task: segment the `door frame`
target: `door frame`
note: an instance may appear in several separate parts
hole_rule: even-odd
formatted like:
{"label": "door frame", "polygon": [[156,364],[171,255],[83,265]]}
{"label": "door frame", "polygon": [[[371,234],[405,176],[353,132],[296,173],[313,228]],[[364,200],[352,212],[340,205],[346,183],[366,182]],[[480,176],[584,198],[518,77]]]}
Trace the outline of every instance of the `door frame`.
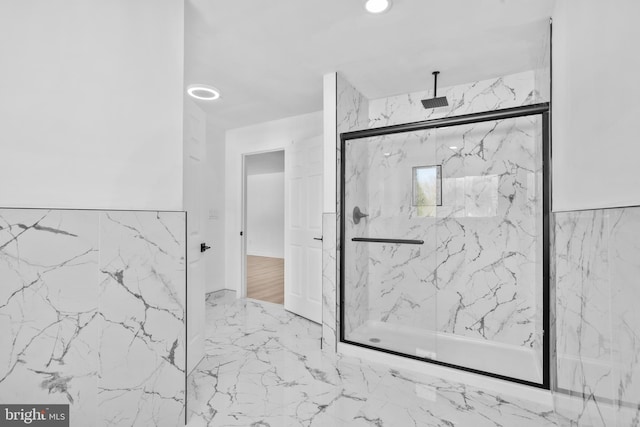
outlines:
{"label": "door frame", "polygon": [[[284,156],[284,171],[285,193],[286,193],[286,185],[288,177],[287,158],[287,151],[286,147],[282,146],[283,147],[241,153],[241,230],[243,234],[241,239],[240,250],[240,288],[237,297],[244,298],[247,296],[247,270],[246,266],[247,248],[247,244],[246,240],[247,236],[246,230],[247,222],[247,187],[246,158],[249,156],[270,153],[278,152],[282,151]],[[288,212],[285,205],[284,214],[284,222],[287,223],[288,216]],[[284,240],[286,240],[287,231],[285,226],[284,235]],[[284,276],[283,283],[283,287],[286,280]],[[285,252],[285,264],[286,262],[286,250]],[[285,195],[286,202],[286,194]]]}

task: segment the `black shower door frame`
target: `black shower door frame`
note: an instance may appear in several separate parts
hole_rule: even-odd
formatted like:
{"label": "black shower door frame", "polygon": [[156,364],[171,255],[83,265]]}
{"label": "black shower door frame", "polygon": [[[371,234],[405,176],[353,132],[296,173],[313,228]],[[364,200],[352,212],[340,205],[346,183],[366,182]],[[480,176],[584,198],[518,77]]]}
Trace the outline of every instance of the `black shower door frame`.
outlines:
{"label": "black shower door frame", "polygon": [[[340,138],[340,151],[341,155],[340,176],[340,278],[339,290],[340,312],[339,342],[439,365],[530,386],[549,390],[551,386],[551,327],[550,294],[551,273],[550,269],[551,235],[551,144],[549,103],[539,103],[530,105],[435,119],[341,133]],[[543,182],[542,186],[543,244],[542,284],[543,298],[543,333],[542,337],[543,364],[542,383],[534,382],[466,367],[437,360],[429,359],[347,340],[344,332],[345,258],[345,222],[346,217],[345,200],[345,176],[346,142],[350,140],[424,130],[456,126],[535,115],[540,115],[542,120],[542,164]]]}

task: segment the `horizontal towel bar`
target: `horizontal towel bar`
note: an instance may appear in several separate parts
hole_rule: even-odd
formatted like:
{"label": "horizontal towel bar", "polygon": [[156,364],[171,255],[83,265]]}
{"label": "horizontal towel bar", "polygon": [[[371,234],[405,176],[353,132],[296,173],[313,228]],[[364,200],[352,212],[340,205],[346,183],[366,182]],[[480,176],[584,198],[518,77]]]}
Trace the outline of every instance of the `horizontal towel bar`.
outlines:
{"label": "horizontal towel bar", "polygon": [[425,243],[423,240],[396,239],[377,238],[352,238],[351,240],[355,242],[367,242],[386,243],[409,244],[421,245]]}

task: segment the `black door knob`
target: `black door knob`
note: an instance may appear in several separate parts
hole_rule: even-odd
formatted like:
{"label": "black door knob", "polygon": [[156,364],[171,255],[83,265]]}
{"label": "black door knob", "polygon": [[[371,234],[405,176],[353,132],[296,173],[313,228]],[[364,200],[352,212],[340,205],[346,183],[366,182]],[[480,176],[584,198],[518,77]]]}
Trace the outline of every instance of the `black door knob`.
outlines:
{"label": "black door knob", "polygon": [[207,251],[206,250],[210,249],[210,246],[207,246],[206,243],[201,243],[200,247],[200,251],[203,252]]}

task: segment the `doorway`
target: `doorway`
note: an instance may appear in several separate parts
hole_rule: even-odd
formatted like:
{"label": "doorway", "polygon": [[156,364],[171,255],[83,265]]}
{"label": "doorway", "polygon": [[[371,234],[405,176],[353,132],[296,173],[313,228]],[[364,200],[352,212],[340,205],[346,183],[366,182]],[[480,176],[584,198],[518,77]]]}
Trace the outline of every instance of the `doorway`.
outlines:
{"label": "doorway", "polygon": [[[269,151],[243,152],[242,156],[241,215],[241,247],[240,254],[241,268],[239,297],[248,297],[248,285],[247,256],[262,256],[266,258],[280,258],[284,268],[284,309],[320,324],[322,315],[322,219],[323,137],[319,136],[295,140]],[[259,221],[263,222],[270,218],[278,218],[279,224],[269,227],[266,235],[272,248],[278,247],[281,252],[257,249],[254,245],[261,242],[259,228],[250,224],[251,206],[255,206]],[[281,174],[283,181],[281,196],[266,197],[267,191],[260,190],[255,202],[248,194],[251,190],[253,181],[258,183],[258,189],[277,174]],[[276,216],[269,216],[267,206],[272,204],[283,208],[283,213]],[[268,161],[270,156],[278,156],[278,162]]]}
{"label": "doorway", "polygon": [[244,280],[247,297],[278,304],[284,304],[285,212],[285,158],[283,150],[244,155],[244,225],[245,241],[243,257],[245,274]]}

